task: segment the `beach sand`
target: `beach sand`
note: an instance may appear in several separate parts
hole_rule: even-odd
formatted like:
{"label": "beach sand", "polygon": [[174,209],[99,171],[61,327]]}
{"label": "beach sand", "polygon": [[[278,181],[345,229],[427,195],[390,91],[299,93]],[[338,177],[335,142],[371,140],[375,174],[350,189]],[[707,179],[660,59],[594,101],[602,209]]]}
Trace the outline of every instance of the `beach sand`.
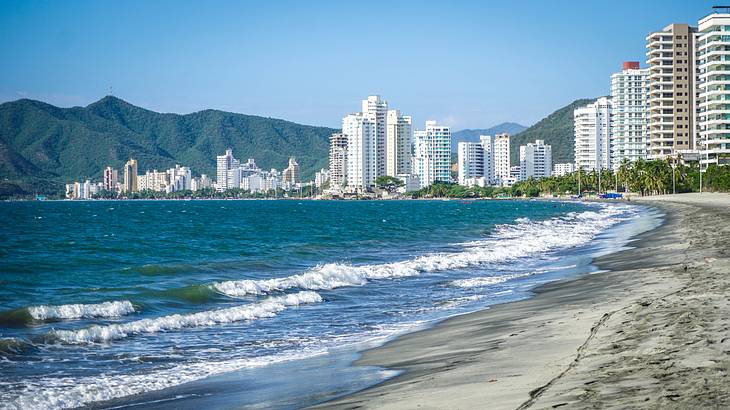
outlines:
{"label": "beach sand", "polygon": [[662,208],[668,217],[661,227],[641,235],[630,245],[635,248],[598,258],[595,263],[603,272],[543,285],[535,290],[535,297],[452,318],[429,329],[409,334],[363,354],[357,365],[371,365],[404,371],[401,375],[363,391],[321,404],[322,408],[504,409],[532,408],[730,408],[730,218],[730,195],[704,193],[645,198],[637,201]]}

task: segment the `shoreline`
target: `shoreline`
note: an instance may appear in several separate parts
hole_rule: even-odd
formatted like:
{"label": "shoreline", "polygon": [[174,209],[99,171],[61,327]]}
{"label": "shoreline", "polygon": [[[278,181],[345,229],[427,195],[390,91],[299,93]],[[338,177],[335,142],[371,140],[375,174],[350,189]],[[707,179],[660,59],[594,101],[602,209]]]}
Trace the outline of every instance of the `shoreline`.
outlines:
{"label": "shoreline", "polygon": [[[665,406],[674,407],[727,405],[730,401],[729,393],[722,393],[730,363],[727,352],[718,364],[724,372],[717,372],[716,366],[706,366],[699,370],[693,367],[695,351],[678,344],[684,332],[663,335],[661,330],[682,325],[669,320],[686,316],[691,307],[673,300],[685,292],[706,292],[691,287],[692,277],[714,276],[728,270],[728,245],[721,240],[730,237],[730,195],[705,193],[698,199],[696,194],[635,199],[637,204],[655,206],[666,213],[662,226],[635,236],[628,245],[633,248],[598,257],[593,262],[601,272],[544,284],[533,290],[534,297],[447,319],[430,328],[401,336],[379,347],[363,352],[354,366],[376,366],[402,373],[375,386],[314,406],[320,408],[469,408],[489,403],[490,408],[539,408],[566,405],[572,407],[608,406]],[[724,346],[730,352],[730,341],[719,335],[728,330],[718,315],[708,350]],[[695,388],[685,388],[687,373],[701,373],[706,376],[704,394]],[[674,354],[687,366],[667,384],[667,365]],[[711,309],[728,317],[730,305],[721,292]],[[666,316],[655,315],[651,310],[660,305],[665,307]],[[615,357],[632,357],[633,368]],[[688,326],[699,326],[693,319]]]}

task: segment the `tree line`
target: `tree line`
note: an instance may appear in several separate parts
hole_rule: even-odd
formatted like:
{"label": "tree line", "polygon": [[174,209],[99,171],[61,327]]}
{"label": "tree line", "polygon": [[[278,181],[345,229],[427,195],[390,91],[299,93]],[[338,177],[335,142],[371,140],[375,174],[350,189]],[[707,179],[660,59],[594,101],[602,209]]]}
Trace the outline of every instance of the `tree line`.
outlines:
{"label": "tree line", "polygon": [[[503,196],[522,197],[536,197],[544,195],[575,195],[598,194],[609,192],[632,192],[642,196],[673,193],[698,192],[700,188],[700,174],[698,164],[672,164],[671,160],[638,160],[632,163],[625,159],[615,172],[609,169],[587,171],[581,170],[561,176],[553,176],[539,179],[531,178],[516,183],[510,187],[467,187],[451,183],[439,182],[410,194],[414,198],[491,198]],[[702,174],[702,191],[730,192],[730,166],[719,166],[712,164]]]}

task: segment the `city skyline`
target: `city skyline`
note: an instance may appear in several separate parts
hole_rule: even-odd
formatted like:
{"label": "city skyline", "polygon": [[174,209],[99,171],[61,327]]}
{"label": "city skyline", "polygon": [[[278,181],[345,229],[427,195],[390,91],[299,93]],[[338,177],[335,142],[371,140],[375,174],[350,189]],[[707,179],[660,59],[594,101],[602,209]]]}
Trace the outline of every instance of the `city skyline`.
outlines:
{"label": "city skyline", "polygon": [[[81,2],[72,4],[4,2],[0,7],[0,41],[11,63],[0,67],[0,102],[30,97],[61,106],[85,105],[108,93],[159,112],[188,113],[210,108],[337,128],[341,113],[358,109],[352,103],[363,95],[384,94],[394,106],[407,106],[415,124],[434,119],[454,129],[481,128],[510,121],[529,126],[555,109],[581,97],[594,98],[608,93],[607,75],[614,71],[615,61],[644,60],[644,36],[669,22],[691,23],[710,13],[712,2],[699,2],[667,5],[660,2],[631,3],[631,14],[620,3],[609,9],[596,5],[565,1],[558,4],[529,3],[518,11],[499,4],[482,5],[468,2],[450,9],[432,2],[416,8],[414,3],[396,5],[380,19],[371,19],[373,11],[327,2],[304,6],[285,2],[268,5],[225,4],[213,11],[198,3],[141,3],[135,8]],[[368,60],[379,56],[397,64],[371,64]],[[587,13],[596,19],[577,19]],[[529,68],[540,62],[540,71]],[[361,22],[363,30],[351,30]],[[595,42],[603,44],[597,52]]]}

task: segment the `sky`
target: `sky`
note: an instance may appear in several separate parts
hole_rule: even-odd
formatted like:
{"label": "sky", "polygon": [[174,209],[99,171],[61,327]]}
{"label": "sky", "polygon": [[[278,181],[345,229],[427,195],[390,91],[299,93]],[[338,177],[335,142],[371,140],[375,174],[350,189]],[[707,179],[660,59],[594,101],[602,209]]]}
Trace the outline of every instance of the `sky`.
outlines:
{"label": "sky", "polygon": [[530,125],[576,99],[608,95],[611,73],[620,70],[622,61],[645,61],[645,36],[673,22],[694,24],[711,11],[712,2],[702,0],[522,1],[275,1],[110,1],[60,1],[4,0],[0,2],[0,103],[26,97],[65,107],[87,105],[110,93],[135,105],[161,112],[188,113],[210,108],[339,128],[343,115],[360,110],[360,100],[375,93],[384,97],[391,107],[414,117],[415,128],[421,128],[431,118],[455,129],[485,128],[507,121]]}

